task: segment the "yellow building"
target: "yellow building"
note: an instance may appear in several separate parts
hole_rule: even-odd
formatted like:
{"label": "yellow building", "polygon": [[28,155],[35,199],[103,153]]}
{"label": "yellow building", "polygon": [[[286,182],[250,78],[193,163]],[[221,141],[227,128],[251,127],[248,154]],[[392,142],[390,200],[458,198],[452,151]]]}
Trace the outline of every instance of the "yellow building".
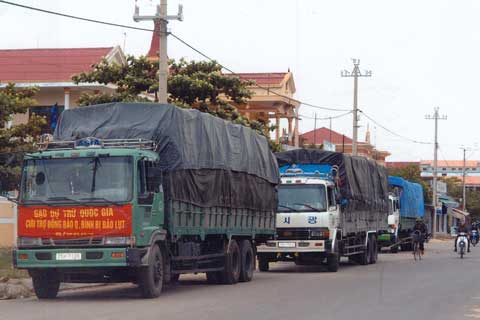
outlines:
{"label": "yellow building", "polygon": [[16,233],[16,205],[2,197],[0,197],[0,247],[11,247],[15,245]]}

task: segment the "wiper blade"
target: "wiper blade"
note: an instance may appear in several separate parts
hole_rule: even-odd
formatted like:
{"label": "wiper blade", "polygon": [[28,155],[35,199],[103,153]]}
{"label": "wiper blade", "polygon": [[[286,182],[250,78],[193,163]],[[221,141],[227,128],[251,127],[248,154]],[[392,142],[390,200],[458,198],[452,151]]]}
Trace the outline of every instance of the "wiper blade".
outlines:
{"label": "wiper blade", "polygon": [[48,203],[46,201],[42,200],[37,200],[34,199],[30,200],[24,200],[19,203],[24,204],[31,204],[38,203],[46,205],[48,205]]}
{"label": "wiper blade", "polygon": [[302,203],[296,203],[293,205],[300,205],[311,209],[317,211],[323,211],[322,209],[314,207],[310,205]]}
{"label": "wiper blade", "polygon": [[50,197],[45,200],[50,201],[68,201],[76,203],[80,203],[80,202],[74,199],[67,197],[63,196],[59,196],[57,197]]}
{"label": "wiper blade", "polygon": [[291,210],[295,212],[297,212],[299,211],[291,207],[279,204],[277,205],[280,207],[285,208]]}
{"label": "wiper blade", "polygon": [[103,197],[89,197],[87,198],[81,198],[78,200],[91,201],[104,201],[111,204],[116,205],[120,205],[120,203],[113,201]]}

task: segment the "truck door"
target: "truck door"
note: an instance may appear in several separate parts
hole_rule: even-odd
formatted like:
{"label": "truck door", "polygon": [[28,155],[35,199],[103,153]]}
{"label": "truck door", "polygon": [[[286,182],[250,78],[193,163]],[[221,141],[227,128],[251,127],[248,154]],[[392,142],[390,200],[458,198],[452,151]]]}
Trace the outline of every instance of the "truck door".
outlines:
{"label": "truck door", "polygon": [[157,167],[157,163],[146,159],[142,159],[138,161],[137,172],[137,201],[139,209],[139,217],[142,222],[142,227],[157,226],[163,224],[163,195],[161,187],[161,176]]}

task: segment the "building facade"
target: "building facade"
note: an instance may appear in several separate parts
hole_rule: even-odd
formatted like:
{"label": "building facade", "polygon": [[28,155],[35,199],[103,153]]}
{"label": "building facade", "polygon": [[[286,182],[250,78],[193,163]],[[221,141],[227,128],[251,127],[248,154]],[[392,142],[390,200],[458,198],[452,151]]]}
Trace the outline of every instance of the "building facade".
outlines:
{"label": "building facade", "polygon": [[[352,145],[353,141],[350,137],[324,127],[304,133],[300,135],[301,144],[305,146],[315,145],[315,146],[319,147],[326,144],[333,144],[336,152],[340,152],[348,154],[352,154]],[[357,142],[357,151],[359,156],[363,156],[374,160],[383,165],[385,164],[385,159],[391,154],[388,152],[379,150],[371,144],[369,130],[367,130],[366,138],[364,142],[360,141]]]}
{"label": "building facade", "polygon": [[16,87],[38,87],[39,91],[35,98],[37,105],[31,108],[27,114],[15,115],[8,126],[16,125],[27,122],[29,117],[32,113],[45,116],[49,122],[52,106],[56,104],[59,112],[77,105],[76,102],[81,94],[85,92],[113,92],[114,88],[107,85],[95,83],[85,83],[75,84],[71,79],[73,75],[90,70],[93,64],[105,59],[109,62],[121,64],[126,62],[122,49],[118,47],[88,48],[66,48],[44,49],[26,49],[0,50],[0,89],[10,83],[15,83]]}

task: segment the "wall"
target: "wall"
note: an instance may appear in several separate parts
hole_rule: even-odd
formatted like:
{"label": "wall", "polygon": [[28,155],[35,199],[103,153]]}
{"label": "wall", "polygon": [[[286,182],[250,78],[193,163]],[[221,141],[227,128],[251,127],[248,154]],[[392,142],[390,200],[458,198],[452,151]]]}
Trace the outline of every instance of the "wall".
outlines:
{"label": "wall", "polygon": [[4,199],[0,199],[0,247],[10,247],[14,246],[16,239],[16,212],[17,212],[15,204]]}

